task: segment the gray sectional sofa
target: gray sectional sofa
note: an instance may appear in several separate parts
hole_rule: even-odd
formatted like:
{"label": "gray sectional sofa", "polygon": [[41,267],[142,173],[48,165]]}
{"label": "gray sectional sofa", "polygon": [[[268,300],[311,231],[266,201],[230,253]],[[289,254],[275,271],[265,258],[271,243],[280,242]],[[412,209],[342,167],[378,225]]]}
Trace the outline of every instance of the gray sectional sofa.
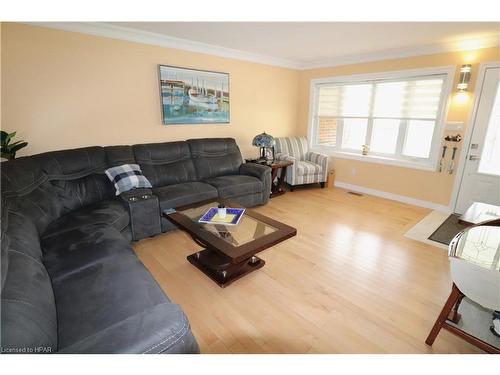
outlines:
{"label": "gray sectional sofa", "polygon": [[[93,147],[59,151],[19,158],[1,164],[2,201],[1,214],[1,346],[4,353],[197,353],[199,349],[186,317],[178,305],[172,303],[136,256],[131,247],[130,216],[123,199],[116,197],[113,185],[104,174],[104,169],[127,163],[137,163],[152,184],[152,192],[159,200],[158,216],[162,210],[217,197],[230,198],[248,207],[267,203],[270,191],[270,168],[255,164],[244,164],[238,147],[232,138],[218,139],[195,139],[186,141],[128,146]],[[162,232],[175,228],[170,222],[162,219]]]}

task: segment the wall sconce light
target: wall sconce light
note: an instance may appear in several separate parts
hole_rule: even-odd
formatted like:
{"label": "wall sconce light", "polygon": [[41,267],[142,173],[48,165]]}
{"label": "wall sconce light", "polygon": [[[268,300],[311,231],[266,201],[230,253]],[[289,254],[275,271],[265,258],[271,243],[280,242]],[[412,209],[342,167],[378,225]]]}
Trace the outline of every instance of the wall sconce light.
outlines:
{"label": "wall sconce light", "polygon": [[467,91],[468,86],[471,76],[471,64],[466,64],[461,66],[460,71],[459,84],[458,82],[457,88],[459,92],[463,92]]}

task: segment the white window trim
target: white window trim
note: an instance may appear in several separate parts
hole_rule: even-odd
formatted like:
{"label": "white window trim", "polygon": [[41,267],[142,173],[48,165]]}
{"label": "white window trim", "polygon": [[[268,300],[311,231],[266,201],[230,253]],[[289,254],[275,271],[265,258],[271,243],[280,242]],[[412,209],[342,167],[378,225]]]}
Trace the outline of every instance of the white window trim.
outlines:
{"label": "white window trim", "polygon": [[[310,149],[338,158],[348,159],[399,166],[409,168],[432,171],[436,172],[440,153],[440,147],[442,139],[451,96],[456,68],[455,66],[444,66],[438,67],[393,71],[373,73],[326,77],[311,79],[310,84],[309,112],[308,135]],[[316,122],[315,103],[317,98],[319,85],[328,83],[333,84],[358,83],[376,80],[405,79],[419,76],[432,75],[435,74],[446,75],[443,85],[440,102],[443,103],[440,108],[436,121],[429,159],[424,162],[420,161],[404,160],[371,154],[367,155],[363,155],[359,153],[355,153],[333,150],[327,146],[322,146],[315,144]]]}

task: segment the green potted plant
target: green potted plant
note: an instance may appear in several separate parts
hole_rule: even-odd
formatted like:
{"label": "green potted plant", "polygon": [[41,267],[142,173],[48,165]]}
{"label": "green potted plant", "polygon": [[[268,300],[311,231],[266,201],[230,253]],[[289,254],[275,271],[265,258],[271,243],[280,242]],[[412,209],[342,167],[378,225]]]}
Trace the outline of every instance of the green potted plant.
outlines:
{"label": "green potted plant", "polygon": [[21,140],[11,143],[17,132],[8,133],[2,130],[0,132],[0,136],[1,158],[4,159],[11,160],[15,158],[16,152],[28,145],[28,142]]}

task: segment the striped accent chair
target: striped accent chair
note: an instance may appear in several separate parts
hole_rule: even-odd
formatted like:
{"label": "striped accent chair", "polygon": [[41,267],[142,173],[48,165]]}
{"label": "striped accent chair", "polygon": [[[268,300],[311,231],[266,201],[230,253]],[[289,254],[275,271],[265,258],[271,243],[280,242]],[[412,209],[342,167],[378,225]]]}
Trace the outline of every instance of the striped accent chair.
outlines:
{"label": "striped accent chair", "polygon": [[287,168],[286,181],[291,187],[293,191],[293,186],[314,183],[320,183],[321,187],[324,187],[328,171],[328,156],[308,150],[308,142],[306,137],[285,137],[283,138],[275,138],[276,142],[275,149],[275,160],[288,160],[293,161],[293,165]]}

